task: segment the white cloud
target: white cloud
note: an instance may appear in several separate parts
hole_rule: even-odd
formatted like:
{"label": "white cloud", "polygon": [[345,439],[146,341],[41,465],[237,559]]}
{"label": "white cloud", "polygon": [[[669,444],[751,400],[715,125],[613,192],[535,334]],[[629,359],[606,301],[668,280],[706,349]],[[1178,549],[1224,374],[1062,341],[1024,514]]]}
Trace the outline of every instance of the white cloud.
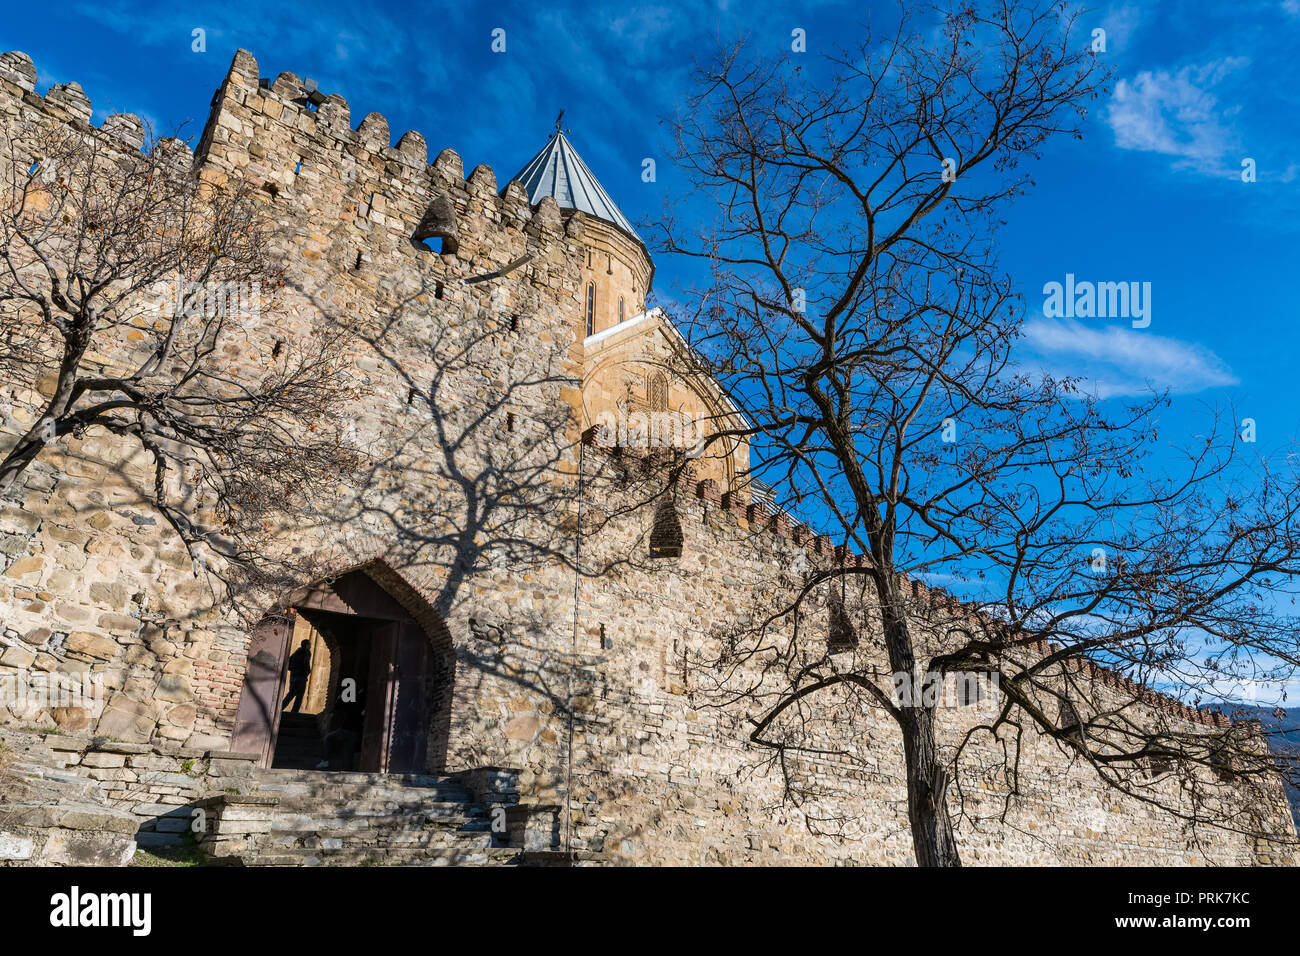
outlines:
{"label": "white cloud", "polygon": [[[1148,675],[1147,684],[1189,702],[1199,697],[1203,705],[1220,708],[1235,703],[1251,706],[1272,706],[1295,707],[1300,699],[1300,677],[1294,676],[1288,667],[1270,656],[1255,654],[1249,662],[1243,661],[1232,664],[1234,675],[1215,674],[1208,662],[1218,655],[1213,653],[1203,657],[1195,657],[1180,661]],[[1221,646],[1210,640],[1209,645],[1221,651]]]}
{"label": "white cloud", "polygon": [[1233,110],[1220,110],[1216,96],[1210,90],[1250,61],[1244,57],[1227,57],[1199,66],[1186,66],[1173,73],[1167,70],[1142,71],[1130,79],[1121,79],[1116,85],[1106,114],[1119,148],[1160,153],[1175,158],[1174,166],[1209,174],[1223,173],[1232,168],[1238,174],[1240,157],[1231,159],[1227,156],[1237,140],[1228,120]]}
{"label": "white cloud", "polygon": [[1151,389],[1166,389],[1175,394],[1189,394],[1211,388],[1238,384],[1238,379],[1217,355],[1200,345],[1118,325],[1094,327],[1074,320],[1035,319],[1025,325],[1022,343],[1031,353],[1021,361],[1031,365],[1034,359],[1056,378],[1081,377],[1086,380],[1080,387],[1100,398],[1131,396],[1149,393]]}
{"label": "white cloud", "polygon": [[1126,50],[1131,37],[1138,27],[1142,17],[1140,8],[1130,3],[1118,6],[1113,5],[1107,9],[1101,20],[1101,26],[1106,30],[1107,48],[1109,54]]}
{"label": "white cloud", "polygon": [[618,16],[609,21],[606,26],[617,40],[618,49],[626,56],[634,51],[639,61],[648,55],[653,57],[663,50],[673,38],[687,32],[689,24],[683,12],[668,6],[655,6],[643,4],[627,8]]}

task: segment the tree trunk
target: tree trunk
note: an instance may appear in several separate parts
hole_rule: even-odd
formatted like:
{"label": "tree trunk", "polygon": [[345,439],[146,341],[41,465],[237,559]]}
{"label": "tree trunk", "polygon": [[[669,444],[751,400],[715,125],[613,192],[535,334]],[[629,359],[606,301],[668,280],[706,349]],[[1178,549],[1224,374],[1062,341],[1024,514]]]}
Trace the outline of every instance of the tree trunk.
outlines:
{"label": "tree trunk", "polygon": [[935,715],[932,701],[927,700],[925,676],[917,665],[906,614],[906,605],[897,589],[896,579],[891,568],[874,576],[881,603],[882,626],[891,667],[895,674],[907,674],[911,681],[908,699],[900,701],[898,720],[902,734],[907,778],[909,819],[917,865],[925,867],[955,867],[961,864],[946,800],[949,777],[939,757],[935,733]]}
{"label": "tree trunk", "polygon": [[0,463],[0,497],[5,495],[23,472],[36,458],[46,445],[45,430],[46,419],[42,417],[24,434]]}
{"label": "tree trunk", "polygon": [[907,777],[909,817],[917,866],[928,867],[958,867],[961,863],[946,800],[948,776],[938,757],[934,729],[934,711],[929,708],[916,706],[904,708],[902,728]]}
{"label": "tree trunk", "polygon": [[20,476],[45,447],[53,441],[57,434],[55,425],[66,413],[72,400],[73,388],[78,368],[87,349],[94,326],[94,312],[84,316],[78,316],[73,323],[73,331],[66,336],[55,390],[42,413],[0,463],[0,496],[5,495]]}

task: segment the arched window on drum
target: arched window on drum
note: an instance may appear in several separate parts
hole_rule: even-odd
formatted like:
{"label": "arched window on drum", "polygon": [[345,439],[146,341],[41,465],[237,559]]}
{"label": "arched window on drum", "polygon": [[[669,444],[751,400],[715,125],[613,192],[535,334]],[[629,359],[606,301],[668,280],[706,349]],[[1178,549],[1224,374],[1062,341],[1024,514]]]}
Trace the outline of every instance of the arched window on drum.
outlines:
{"label": "arched window on drum", "polygon": [[666,375],[662,373],[655,373],[650,376],[647,385],[647,404],[651,412],[662,412],[668,410],[668,380]]}

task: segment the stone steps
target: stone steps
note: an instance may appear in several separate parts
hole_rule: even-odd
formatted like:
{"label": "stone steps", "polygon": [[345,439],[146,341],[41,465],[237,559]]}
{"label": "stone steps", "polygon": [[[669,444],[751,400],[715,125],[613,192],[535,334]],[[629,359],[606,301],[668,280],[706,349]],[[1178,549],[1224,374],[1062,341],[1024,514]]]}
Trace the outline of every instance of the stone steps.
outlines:
{"label": "stone steps", "polygon": [[288,713],[282,713],[272,762],[278,767],[309,769],[314,768],[322,757],[322,737],[318,716]]}
{"label": "stone steps", "polygon": [[491,833],[456,829],[426,829],[390,828],[375,831],[339,828],[306,831],[278,829],[273,825],[271,830],[260,843],[267,848],[340,849],[348,847],[417,849],[422,847],[437,848],[489,849],[495,845]]}
{"label": "stone steps", "polygon": [[132,814],[106,805],[93,781],[65,770],[67,760],[43,742],[39,736],[21,731],[0,729],[0,740],[5,746],[5,765],[0,776],[0,865],[80,865],[121,866],[130,860],[135,851],[138,822]]}
{"label": "stone steps", "polygon": [[480,851],[467,851],[461,848],[447,849],[425,849],[407,850],[389,847],[382,854],[368,848],[349,848],[338,850],[298,849],[265,852],[251,865],[300,867],[305,866],[458,866],[517,865],[521,855],[519,850],[512,848],[499,848]]}
{"label": "stone steps", "polygon": [[275,788],[263,786],[258,789],[259,793],[278,797],[282,807],[308,806],[312,807],[333,805],[351,810],[378,806],[411,807],[439,804],[462,806],[475,802],[464,789],[451,787],[439,788],[413,788],[409,790],[394,788],[335,787],[326,785],[301,788]]}
{"label": "stone steps", "polygon": [[36,735],[20,731],[0,730],[0,740],[8,749],[7,773],[9,786],[8,794],[11,800],[21,799],[22,794],[42,792],[53,785],[67,799],[98,799],[99,789],[93,781],[65,768],[66,760]]}
{"label": "stone steps", "polygon": [[492,833],[492,807],[473,799],[464,783],[452,777],[416,774],[339,773],[274,769],[255,772],[255,795],[215,798],[212,808],[214,830],[206,839],[214,856],[246,865],[302,866],[333,865],[485,865],[515,860],[520,849],[502,846],[505,835]]}
{"label": "stone steps", "polygon": [[307,799],[279,801],[277,808],[286,818],[299,817],[312,820],[318,825],[328,825],[328,821],[338,821],[343,826],[358,822],[376,825],[380,821],[400,821],[417,817],[432,822],[464,822],[486,816],[489,811],[484,807],[440,801],[420,803],[398,803],[371,801],[355,805],[317,803]]}
{"label": "stone steps", "polygon": [[442,785],[462,786],[455,777],[427,774],[403,773],[341,772],[287,769],[256,770],[255,777],[263,787],[284,786],[295,784],[327,784],[332,786],[355,785],[382,785],[406,787],[436,787]]}

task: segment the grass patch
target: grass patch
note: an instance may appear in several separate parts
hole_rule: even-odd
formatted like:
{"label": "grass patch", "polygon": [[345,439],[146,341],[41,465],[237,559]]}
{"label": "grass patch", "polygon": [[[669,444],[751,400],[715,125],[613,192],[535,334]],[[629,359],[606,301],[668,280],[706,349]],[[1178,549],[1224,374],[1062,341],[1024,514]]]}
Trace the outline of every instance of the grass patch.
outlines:
{"label": "grass patch", "polygon": [[58,727],[45,727],[33,725],[26,725],[19,728],[22,731],[29,733],[45,735],[70,736],[68,732]]}
{"label": "grass patch", "polygon": [[208,857],[192,835],[188,835],[184,845],[173,847],[155,847],[148,849],[138,848],[129,865],[133,867],[197,867],[209,865]]}

